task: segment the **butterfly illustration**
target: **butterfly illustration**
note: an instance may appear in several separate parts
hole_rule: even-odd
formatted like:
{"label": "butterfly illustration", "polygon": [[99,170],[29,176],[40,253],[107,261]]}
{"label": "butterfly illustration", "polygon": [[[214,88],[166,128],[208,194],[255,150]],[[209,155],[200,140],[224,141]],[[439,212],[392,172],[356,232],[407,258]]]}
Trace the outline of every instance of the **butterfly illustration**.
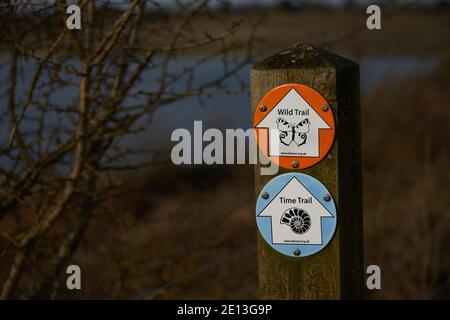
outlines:
{"label": "butterfly illustration", "polygon": [[309,130],[310,123],[308,118],[305,119],[296,124],[291,123],[280,117],[277,120],[278,129],[280,132],[280,142],[288,147],[293,142],[299,146],[305,144],[307,139],[307,134]]}

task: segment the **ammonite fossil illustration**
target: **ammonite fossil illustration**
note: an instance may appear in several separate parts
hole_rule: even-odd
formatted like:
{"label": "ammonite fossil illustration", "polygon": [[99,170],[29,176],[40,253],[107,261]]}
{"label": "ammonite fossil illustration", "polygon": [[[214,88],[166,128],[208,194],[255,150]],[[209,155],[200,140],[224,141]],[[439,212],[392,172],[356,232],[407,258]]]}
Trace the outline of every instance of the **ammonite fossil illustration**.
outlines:
{"label": "ammonite fossil illustration", "polygon": [[290,208],[284,212],[281,218],[280,223],[289,225],[292,231],[297,234],[303,234],[307,232],[310,228],[311,224],[311,219],[309,215],[305,210],[298,208]]}

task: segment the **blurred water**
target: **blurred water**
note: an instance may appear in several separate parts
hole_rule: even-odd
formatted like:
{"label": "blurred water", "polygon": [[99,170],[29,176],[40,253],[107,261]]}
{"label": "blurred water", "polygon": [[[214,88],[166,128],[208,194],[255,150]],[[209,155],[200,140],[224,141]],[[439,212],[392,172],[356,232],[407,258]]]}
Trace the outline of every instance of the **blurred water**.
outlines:
{"label": "blurred water", "polygon": [[[203,105],[197,97],[191,97],[175,103],[165,106],[139,121],[139,125],[146,126],[146,131],[139,135],[126,137],[121,141],[129,147],[144,147],[152,149],[168,149],[169,145],[171,132],[177,128],[183,128],[192,129],[194,120],[202,120],[204,128],[212,127],[221,128],[241,128],[246,129],[251,127],[250,97],[247,90],[230,95],[218,94],[203,98]],[[364,58],[359,61],[360,65],[362,104],[364,107],[364,98],[370,88],[387,78],[394,79],[398,76],[406,76],[431,72],[439,65],[439,59],[432,57],[376,57],[372,58]],[[195,73],[194,84],[202,84],[217,78],[223,71],[223,65],[221,61],[211,60],[200,66]],[[52,91],[50,102],[62,107],[72,105],[77,98],[77,90],[72,86]],[[32,61],[23,61],[20,68],[21,77],[17,84],[17,97],[22,98],[30,81],[35,65]],[[143,80],[136,90],[151,90],[156,88],[160,72],[156,70],[143,73]],[[0,68],[0,82],[1,86],[0,105],[6,106],[5,86],[8,70],[8,66]],[[171,63],[170,72],[176,72],[195,62],[195,59],[183,58]],[[59,118],[54,114],[49,114],[45,120],[49,127],[56,123],[67,122],[67,126],[73,125],[71,118]],[[0,143],[5,143],[8,128],[6,119],[0,119]],[[245,66],[238,74],[240,79],[248,86],[250,66]],[[224,82],[226,87],[236,89],[240,85],[236,78],[232,78]],[[182,78],[179,82],[174,84],[175,89],[182,89],[187,79]],[[51,75],[45,74],[42,80],[47,81]],[[33,122],[27,122],[26,126],[33,126]],[[4,159],[0,159],[0,164],[4,165]],[[126,103],[132,103],[129,99]]]}
{"label": "blurred water", "polygon": [[[170,138],[170,133],[175,129],[180,127],[190,129],[192,128],[194,120],[202,120],[205,127],[232,128],[250,128],[252,124],[252,116],[250,110],[250,98],[248,92],[243,92],[233,96],[222,96],[218,95],[206,100],[206,106],[202,107],[195,98],[168,106],[155,113],[152,123],[148,130],[148,134],[144,138],[145,144],[157,148],[161,139],[164,145]],[[360,61],[360,74],[362,103],[364,107],[364,97],[371,88],[387,78],[392,79],[396,77],[422,74],[431,72],[437,68],[440,60],[434,57],[377,57],[373,58],[365,58]],[[211,76],[210,71],[218,68],[219,63],[212,62],[209,69],[199,75],[206,78]],[[248,84],[250,67],[246,67],[241,71],[242,77]],[[232,87],[232,83],[227,83]]]}
{"label": "blurred water", "polygon": [[384,79],[389,78],[412,76],[432,72],[439,66],[440,59],[436,57],[378,57],[374,58],[363,58],[360,62],[360,73],[362,94],[366,93],[369,89]]}

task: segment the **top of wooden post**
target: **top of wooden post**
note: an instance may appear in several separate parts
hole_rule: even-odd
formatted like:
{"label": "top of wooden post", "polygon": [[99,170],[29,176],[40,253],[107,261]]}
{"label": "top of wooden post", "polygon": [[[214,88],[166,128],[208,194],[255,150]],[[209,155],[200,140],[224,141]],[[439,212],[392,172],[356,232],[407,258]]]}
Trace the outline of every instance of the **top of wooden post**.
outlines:
{"label": "top of wooden post", "polygon": [[253,70],[287,69],[308,68],[332,67],[338,69],[357,66],[357,63],[322,49],[306,44],[299,43],[289,48],[267,58],[257,63],[253,66]]}

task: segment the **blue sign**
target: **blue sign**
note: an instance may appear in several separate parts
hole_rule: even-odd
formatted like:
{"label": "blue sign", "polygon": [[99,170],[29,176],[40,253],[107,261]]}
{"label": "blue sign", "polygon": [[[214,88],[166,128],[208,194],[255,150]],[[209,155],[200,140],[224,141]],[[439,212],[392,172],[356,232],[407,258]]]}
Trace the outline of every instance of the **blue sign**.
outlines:
{"label": "blue sign", "polygon": [[337,224],[337,212],[335,203],[329,190],[318,180],[308,175],[300,173],[287,173],[278,176],[269,181],[259,194],[256,205],[256,220],[260,233],[269,245],[282,254],[294,257],[304,257],[312,255],[324,249],[331,240],[335,232]]}

